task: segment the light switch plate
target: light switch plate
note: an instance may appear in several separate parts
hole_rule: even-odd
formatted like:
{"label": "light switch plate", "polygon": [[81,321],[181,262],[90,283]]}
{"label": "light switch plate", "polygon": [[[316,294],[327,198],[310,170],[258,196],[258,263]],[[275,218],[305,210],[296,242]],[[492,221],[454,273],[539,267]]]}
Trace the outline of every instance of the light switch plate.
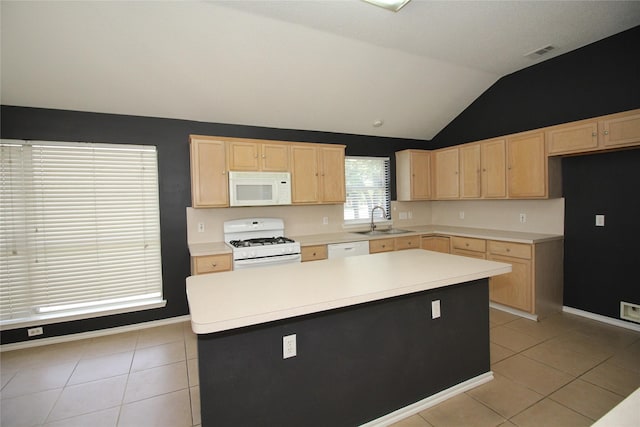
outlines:
{"label": "light switch plate", "polygon": [[600,214],[595,216],[595,225],[598,226],[604,227],[605,225],[605,215],[600,215]]}

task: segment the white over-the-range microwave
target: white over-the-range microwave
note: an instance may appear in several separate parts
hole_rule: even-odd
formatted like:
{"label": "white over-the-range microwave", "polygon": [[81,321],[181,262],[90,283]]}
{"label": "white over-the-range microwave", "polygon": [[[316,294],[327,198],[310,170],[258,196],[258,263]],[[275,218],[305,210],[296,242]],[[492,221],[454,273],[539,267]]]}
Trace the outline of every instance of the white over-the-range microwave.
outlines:
{"label": "white over-the-range microwave", "polygon": [[289,172],[259,172],[229,171],[230,206],[256,206],[279,205],[286,205],[291,204],[291,178]]}

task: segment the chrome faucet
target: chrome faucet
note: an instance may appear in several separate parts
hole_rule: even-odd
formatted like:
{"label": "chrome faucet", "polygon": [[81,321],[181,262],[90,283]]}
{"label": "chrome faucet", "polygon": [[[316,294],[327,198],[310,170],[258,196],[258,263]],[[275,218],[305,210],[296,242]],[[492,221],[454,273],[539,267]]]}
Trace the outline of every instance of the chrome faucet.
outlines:
{"label": "chrome faucet", "polygon": [[377,208],[378,209],[382,210],[383,216],[383,218],[386,218],[386,214],[384,208],[380,206],[374,206],[371,211],[371,218],[370,231],[372,232],[375,230],[376,226],[374,223],[374,212]]}

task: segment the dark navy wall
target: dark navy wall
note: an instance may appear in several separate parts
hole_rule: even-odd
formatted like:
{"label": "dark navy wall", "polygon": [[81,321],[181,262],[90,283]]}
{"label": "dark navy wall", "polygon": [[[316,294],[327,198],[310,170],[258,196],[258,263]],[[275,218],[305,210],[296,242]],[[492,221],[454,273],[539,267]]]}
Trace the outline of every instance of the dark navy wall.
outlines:
{"label": "dark navy wall", "polygon": [[[619,318],[621,301],[640,304],[640,290],[638,274],[640,255],[637,242],[640,235],[640,204],[638,200],[640,180],[640,149],[593,155],[563,158],[563,182],[566,200],[565,215],[565,272],[564,295],[565,305],[610,317]],[[595,227],[595,214],[605,214],[605,227]]]}
{"label": "dark navy wall", "polygon": [[[164,295],[168,303],[165,308],[84,320],[47,325],[44,334],[36,339],[113,327],[179,316],[188,313],[185,290],[185,278],[190,275],[189,256],[186,238],[186,207],[191,206],[190,191],[190,176],[188,134],[257,138],[307,142],[336,143],[347,145],[346,155],[390,156],[394,160],[393,152],[401,149],[421,147],[424,141],[278,129],[142,117],[7,106],[2,106],[0,112],[0,134],[3,139],[33,139],[57,141],[78,141],[132,144],[149,144],[158,147],[161,235]],[[28,340],[26,328],[2,331],[0,339],[3,344]]]}
{"label": "dark navy wall", "polygon": [[[449,146],[627,110],[640,108],[640,26],[502,78],[436,136],[433,141],[433,147]],[[637,238],[640,234],[638,223],[640,216],[637,197],[640,180],[640,149],[625,151],[564,158],[562,162],[565,205],[565,252],[564,305],[619,319],[619,300],[640,304],[640,290],[636,273],[632,268],[638,261]],[[596,213],[606,213],[606,227],[597,229],[594,225]]]}
{"label": "dark navy wall", "polygon": [[437,148],[465,143],[592,117],[640,108],[640,26],[619,34],[522,70],[502,78],[472,103],[466,110],[435,136],[430,147]]}

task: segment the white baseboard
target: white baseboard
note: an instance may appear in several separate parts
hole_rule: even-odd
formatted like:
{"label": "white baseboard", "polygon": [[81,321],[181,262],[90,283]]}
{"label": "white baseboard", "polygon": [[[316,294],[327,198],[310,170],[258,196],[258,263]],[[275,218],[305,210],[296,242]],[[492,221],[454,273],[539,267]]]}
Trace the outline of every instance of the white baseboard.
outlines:
{"label": "white baseboard", "polygon": [[635,324],[613,318],[570,307],[566,306],[563,306],[563,312],[580,316],[626,329],[629,329],[635,331],[640,332],[640,325]]}
{"label": "white baseboard", "polygon": [[533,314],[528,313],[523,311],[511,308],[494,302],[490,302],[489,305],[492,308],[502,311],[535,321],[538,321],[538,316]]}
{"label": "white baseboard", "polygon": [[475,377],[419,401],[364,424],[360,427],[382,427],[391,425],[436,405],[450,398],[493,380],[493,373],[490,371]]}
{"label": "white baseboard", "polygon": [[53,337],[8,344],[0,345],[0,352],[8,351],[66,342],[98,337],[127,332],[161,326],[188,321],[190,320],[190,315],[186,315],[169,318],[123,326],[80,333]]}

